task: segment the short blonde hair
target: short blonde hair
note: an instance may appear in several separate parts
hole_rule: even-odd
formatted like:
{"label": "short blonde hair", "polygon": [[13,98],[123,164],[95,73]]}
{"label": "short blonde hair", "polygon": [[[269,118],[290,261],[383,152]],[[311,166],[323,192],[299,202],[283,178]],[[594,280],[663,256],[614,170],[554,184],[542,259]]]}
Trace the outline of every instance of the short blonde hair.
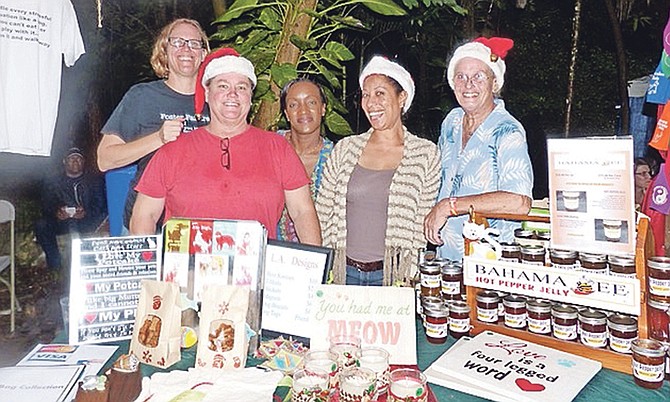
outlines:
{"label": "short blonde hair", "polygon": [[198,30],[204,45],[204,48],[208,54],[210,50],[207,36],[197,21],[185,18],[180,18],[173,21],[164,27],[159,34],[154,43],[150,63],[156,75],[161,78],[167,78],[169,74],[169,69],[167,55],[168,38],[175,27],[180,24],[189,24],[193,26]]}

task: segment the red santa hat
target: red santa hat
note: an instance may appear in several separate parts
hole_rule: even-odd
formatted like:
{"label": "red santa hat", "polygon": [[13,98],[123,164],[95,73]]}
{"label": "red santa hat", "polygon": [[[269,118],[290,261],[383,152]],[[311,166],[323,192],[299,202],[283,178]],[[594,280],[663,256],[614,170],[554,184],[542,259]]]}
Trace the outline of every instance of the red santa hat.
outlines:
{"label": "red santa hat", "polygon": [[508,51],[513,47],[514,41],[508,38],[494,37],[488,38],[480,37],[457,48],[449,62],[447,74],[449,85],[454,90],[454,81],[455,67],[460,60],[467,57],[475,58],[485,63],[493,72],[498,84],[498,91],[503,87],[506,68],[504,60]]}
{"label": "red santa hat", "polygon": [[205,86],[208,81],[219,74],[228,73],[239,73],[249,78],[255,88],[257,81],[253,64],[247,59],[239,55],[239,53],[231,48],[221,48],[209,54],[208,54],[200,66],[197,78],[194,101],[195,105],[195,113],[197,118],[200,119],[205,103]]}
{"label": "red santa hat", "polygon": [[371,75],[378,74],[384,75],[393,79],[399,84],[407,94],[407,98],[403,108],[403,113],[406,113],[410,107],[415,93],[415,84],[409,72],[400,65],[387,59],[386,57],[380,56],[374,56],[363,69],[359,78],[359,84],[361,89],[366,78]]}

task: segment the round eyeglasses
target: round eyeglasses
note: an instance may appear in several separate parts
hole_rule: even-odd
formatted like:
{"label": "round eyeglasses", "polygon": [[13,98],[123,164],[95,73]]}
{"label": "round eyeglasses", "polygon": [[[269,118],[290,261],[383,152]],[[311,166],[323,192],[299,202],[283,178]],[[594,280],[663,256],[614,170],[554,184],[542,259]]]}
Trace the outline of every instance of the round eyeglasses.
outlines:
{"label": "round eyeglasses", "polygon": [[201,50],[204,46],[203,41],[198,39],[187,39],[179,37],[168,37],[167,40],[170,45],[176,48],[180,49],[186,45],[192,50]]}

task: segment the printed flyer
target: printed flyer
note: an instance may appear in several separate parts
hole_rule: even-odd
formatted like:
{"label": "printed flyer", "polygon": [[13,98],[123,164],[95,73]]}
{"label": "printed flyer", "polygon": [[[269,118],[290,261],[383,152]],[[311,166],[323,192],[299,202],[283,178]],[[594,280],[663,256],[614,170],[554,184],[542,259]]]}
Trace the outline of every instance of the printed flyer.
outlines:
{"label": "printed flyer", "polygon": [[600,253],[604,250],[609,254],[635,254],[635,239],[633,145],[632,137],[591,137],[568,139],[547,139],[551,226],[551,248]]}

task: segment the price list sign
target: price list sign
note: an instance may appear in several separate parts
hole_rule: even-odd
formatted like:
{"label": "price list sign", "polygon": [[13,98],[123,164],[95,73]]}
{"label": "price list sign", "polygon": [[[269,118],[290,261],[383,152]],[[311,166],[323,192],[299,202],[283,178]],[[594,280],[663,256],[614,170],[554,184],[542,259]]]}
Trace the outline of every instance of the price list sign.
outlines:
{"label": "price list sign", "polygon": [[69,306],[69,343],[74,344],[106,342],[131,338],[142,280],[147,279],[157,280],[160,263],[160,236],[132,236],[130,237],[118,237],[79,239],[72,240],[72,267]]}

